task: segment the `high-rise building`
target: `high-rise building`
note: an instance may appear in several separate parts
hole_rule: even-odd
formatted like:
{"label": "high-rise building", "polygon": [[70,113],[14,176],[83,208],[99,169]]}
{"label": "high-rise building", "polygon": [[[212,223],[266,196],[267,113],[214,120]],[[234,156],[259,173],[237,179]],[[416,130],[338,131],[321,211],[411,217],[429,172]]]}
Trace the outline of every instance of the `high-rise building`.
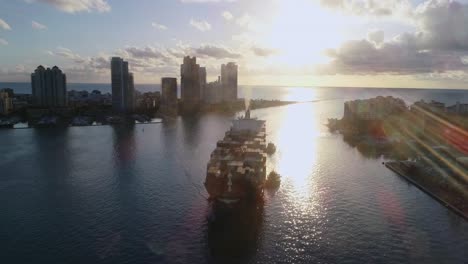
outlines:
{"label": "high-rise building", "polygon": [[218,77],[218,80],[214,82],[207,83],[205,89],[205,91],[204,102],[208,104],[216,104],[221,102],[222,100],[222,86],[220,81],[220,77]]}
{"label": "high-rise building", "polygon": [[111,72],[112,94],[112,106],[114,111],[119,112],[130,112],[134,110],[135,100],[134,78],[132,73],[129,72],[128,62],[119,57],[113,57],[111,61]]}
{"label": "high-rise building", "polygon": [[161,83],[161,88],[162,92],[161,97],[161,104],[160,108],[161,112],[162,113],[166,115],[176,115],[177,113],[177,79],[175,78],[171,78],[165,77],[167,78],[162,78]]}
{"label": "high-rise building", "polygon": [[230,101],[235,101],[237,100],[238,92],[238,67],[234,62],[230,62],[221,66],[221,82],[223,90],[223,101],[232,102]]}
{"label": "high-rise building", "polygon": [[199,109],[201,97],[200,82],[200,66],[196,62],[196,57],[192,57],[186,56],[181,66],[181,97],[183,104],[184,112],[188,112]]}
{"label": "high-rise building", "polygon": [[36,106],[45,107],[63,107],[67,106],[67,98],[66,75],[55,65],[52,69],[49,68],[45,69],[41,64],[31,75],[31,79],[32,93],[33,101]]}
{"label": "high-rise building", "polygon": [[199,68],[199,72],[200,90],[200,100],[202,100],[203,102],[205,90],[205,87],[207,83],[207,74],[206,67],[201,67]]}
{"label": "high-rise building", "polygon": [[4,89],[0,90],[0,114],[7,115],[13,111],[13,106],[12,95],[7,89]]}

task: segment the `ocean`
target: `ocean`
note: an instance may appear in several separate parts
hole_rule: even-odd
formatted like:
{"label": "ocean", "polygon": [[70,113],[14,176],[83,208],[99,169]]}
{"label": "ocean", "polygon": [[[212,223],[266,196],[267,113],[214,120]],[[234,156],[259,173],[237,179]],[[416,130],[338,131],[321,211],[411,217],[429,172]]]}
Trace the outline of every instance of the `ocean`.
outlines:
{"label": "ocean", "polygon": [[[458,101],[468,103],[468,90],[452,89],[422,89],[390,88],[361,88],[357,87],[353,88],[333,87],[300,87],[278,86],[258,86],[240,85],[238,91],[240,98],[262,99],[273,100],[287,100],[304,102],[309,101],[336,100],[343,100],[366,99],[381,95],[386,96],[395,96],[403,99],[408,103],[412,103],[419,100],[427,100],[425,101],[437,100],[449,104],[454,104]],[[111,88],[110,84],[97,84],[71,83],[67,85],[67,89],[80,91],[85,90],[90,92],[94,90],[98,90],[104,93],[111,93]],[[0,83],[0,88],[12,88],[17,93],[31,93],[31,87],[30,83]],[[135,89],[141,92],[151,92],[160,91],[161,89],[159,84],[136,84]]]}

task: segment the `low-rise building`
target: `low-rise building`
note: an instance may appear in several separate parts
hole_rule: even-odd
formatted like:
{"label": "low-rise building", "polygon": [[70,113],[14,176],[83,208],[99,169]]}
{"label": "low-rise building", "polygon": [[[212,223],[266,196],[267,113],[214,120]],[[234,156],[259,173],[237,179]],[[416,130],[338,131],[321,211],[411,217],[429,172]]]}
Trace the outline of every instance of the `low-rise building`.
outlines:
{"label": "low-rise building", "polygon": [[10,114],[13,110],[13,96],[7,91],[3,89],[1,90],[0,91],[0,114],[5,115],[6,115]]}
{"label": "low-rise building", "polygon": [[447,107],[447,112],[455,114],[464,115],[468,114],[468,104],[463,104],[459,102],[455,103],[457,104]]}
{"label": "low-rise building", "polygon": [[390,96],[385,97],[380,96],[371,99],[361,100],[357,100],[345,102],[344,109],[344,118],[350,120],[355,120],[355,119],[371,121],[376,120],[382,120],[389,116],[393,114],[400,113],[407,109],[405,102],[401,99]]}

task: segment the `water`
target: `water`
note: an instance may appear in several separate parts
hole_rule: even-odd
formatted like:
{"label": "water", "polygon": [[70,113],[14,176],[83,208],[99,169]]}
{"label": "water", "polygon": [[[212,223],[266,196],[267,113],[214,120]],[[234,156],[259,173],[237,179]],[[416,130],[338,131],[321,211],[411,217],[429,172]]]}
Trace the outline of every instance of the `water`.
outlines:
{"label": "water", "polygon": [[[138,125],[129,128],[97,127],[75,127],[61,130],[47,129],[0,130],[0,202],[0,258],[3,263],[239,263],[465,263],[468,258],[468,223],[424,193],[384,167],[382,157],[371,158],[344,142],[340,135],[329,133],[323,124],[327,118],[342,116],[344,96],[339,99],[291,105],[253,111],[253,115],[267,120],[267,139],[277,144],[277,153],[268,160],[268,170],[274,169],[282,175],[282,184],[278,192],[268,192],[257,218],[257,224],[248,229],[244,242],[248,250],[239,252],[235,258],[216,249],[220,247],[233,247],[230,238],[215,239],[223,236],[207,225],[210,210],[203,184],[209,155],[230,124],[231,116],[212,114],[158,124]],[[368,95],[349,92],[349,96],[359,97]],[[240,227],[232,226],[226,233],[235,231]]]}
{"label": "water", "polygon": [[[374,97],[379,95],[399,97],[410,103],[423,99],[427,101],[438,100],[448,104],[454,104],[458,101],[468,103],[468,90],[440,89],[410,89],[388,88],[352,88],[330,87],[295,87],[273,86],[255,86],[241,85],[238,92],[240,98],[299,101],[301,102],[323,100],[344,100],[365,99]],[[66,89],[79,91],[85,90],[90,92],[94,90],[98,90],[104,93],[111,93],[111,88],[110,84],[68,83]],[[22,93],[31,94],[31,87],[30,83],[0,83],[0,88],[12,88],[17,93]],[[139,92],[152,92],[161,90],[159,84],[136,84],[135,87]]]}

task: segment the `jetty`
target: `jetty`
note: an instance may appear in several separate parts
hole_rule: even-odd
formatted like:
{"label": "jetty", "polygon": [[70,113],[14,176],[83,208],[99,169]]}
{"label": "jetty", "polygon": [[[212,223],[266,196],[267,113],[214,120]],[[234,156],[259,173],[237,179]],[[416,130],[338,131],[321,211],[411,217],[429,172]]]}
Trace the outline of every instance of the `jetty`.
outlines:
{"label": "jetty", "polygon": [[401,161],[393,161],[391,162],[384,162],[385,166],[406,180],[411,183],[424,192],[436,200],[444,206],[450,209],[457,214],[462,217],[466,220],[468,220],[468,207],[466,203],[467,202],[466,198],[456,198],[458,194],[450,193],[441,188],[433,184],[428,183],[424,183],[421,179],[419,173],[410,173],[408,165]]}

